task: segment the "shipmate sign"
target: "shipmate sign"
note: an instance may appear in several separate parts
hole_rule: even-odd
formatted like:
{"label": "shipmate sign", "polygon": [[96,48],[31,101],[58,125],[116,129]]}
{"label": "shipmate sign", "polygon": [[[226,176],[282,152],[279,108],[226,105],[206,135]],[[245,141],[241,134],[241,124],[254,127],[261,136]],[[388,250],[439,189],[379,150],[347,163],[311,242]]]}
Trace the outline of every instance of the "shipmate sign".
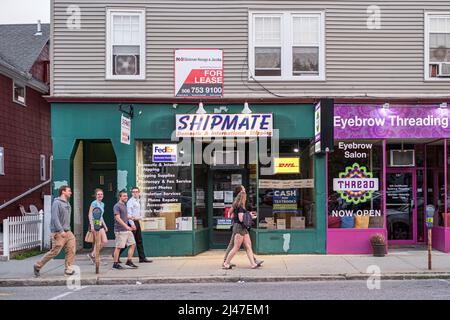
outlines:
{"label": "shipmate sign", "polygon": [[273,114],[178,114],[176,117],[176,137],[265,137],[271,137],[273,134]]}
{"label": "shipmate sign", "polygon": [[174,51],[174,68],[175,76],[174,93],[176,97],[223,97],[224,76],[223,61],[223,50],[217,49],[178,49]]}

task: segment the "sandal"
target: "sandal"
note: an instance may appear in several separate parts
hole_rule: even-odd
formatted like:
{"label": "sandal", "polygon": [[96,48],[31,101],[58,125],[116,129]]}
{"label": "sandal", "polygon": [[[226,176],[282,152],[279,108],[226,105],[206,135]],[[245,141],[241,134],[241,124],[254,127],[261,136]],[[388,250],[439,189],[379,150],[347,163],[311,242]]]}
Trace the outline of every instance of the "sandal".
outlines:
{"label": "sandal", "polygon": [[262,264],[256,264],[256,265],[251,267],[251,269],[256,269],[262,266],[260,265]]}
{"label": "sandal", "polygon": [[232,267],[230,264],[228,267],[224,265],[223,264],[222,269],[227,270],[233,269],[232,268]]}

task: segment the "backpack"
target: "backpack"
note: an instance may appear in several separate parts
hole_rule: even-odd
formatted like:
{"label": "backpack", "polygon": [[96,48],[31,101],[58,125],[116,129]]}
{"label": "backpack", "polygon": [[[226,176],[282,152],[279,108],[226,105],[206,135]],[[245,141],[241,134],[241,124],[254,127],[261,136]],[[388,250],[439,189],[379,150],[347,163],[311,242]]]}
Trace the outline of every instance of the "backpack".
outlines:
{"label": "backpack", "polygon": [[242,224],[247,230],[251,229],[253,223],[253,219],[252,216],[249,211],[245,211],[243,215],[243,219]]}

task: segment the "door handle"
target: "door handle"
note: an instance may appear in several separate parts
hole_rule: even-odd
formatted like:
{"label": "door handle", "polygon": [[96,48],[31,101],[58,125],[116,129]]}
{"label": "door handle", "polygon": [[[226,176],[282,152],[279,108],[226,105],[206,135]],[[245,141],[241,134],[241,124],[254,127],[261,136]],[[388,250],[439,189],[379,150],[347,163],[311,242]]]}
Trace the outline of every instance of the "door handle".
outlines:
{"label": "door handle", "polygon": [[112,192],[113,190],[113,184],[111,183],[109,183],[109,191]]}

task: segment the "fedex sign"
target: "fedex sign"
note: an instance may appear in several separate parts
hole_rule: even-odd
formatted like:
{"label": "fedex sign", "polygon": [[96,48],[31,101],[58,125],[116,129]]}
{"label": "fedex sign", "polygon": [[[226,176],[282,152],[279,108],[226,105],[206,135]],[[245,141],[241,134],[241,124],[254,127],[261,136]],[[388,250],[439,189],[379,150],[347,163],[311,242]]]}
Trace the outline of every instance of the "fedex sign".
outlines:
{"label": "fedex sign", "polygon": [[175,144],[153,144],[152,153],[152,161],[155,162],[165,162],[176,163],[177,161],[177,145]]}

